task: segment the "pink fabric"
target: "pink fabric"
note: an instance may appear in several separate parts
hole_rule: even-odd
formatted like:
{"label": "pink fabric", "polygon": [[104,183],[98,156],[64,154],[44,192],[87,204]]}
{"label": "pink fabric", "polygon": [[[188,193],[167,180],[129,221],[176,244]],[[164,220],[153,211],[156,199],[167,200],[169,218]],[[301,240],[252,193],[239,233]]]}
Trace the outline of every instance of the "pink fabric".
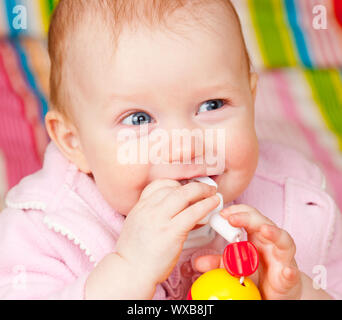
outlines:
{"label": "pink fabric", "polygon": [[[23,179],[20,184],[9,191],[6,201],[8,207],[0,215],[0,299],[83,299],[85,282],[92,269],[106,255],[115,251],[115,245],[124,222],[124,217],[109,206],[97,189],[92,179],[77,170],[75,166],[64,158],[53,143],[49,143],[45,157],[43,169],[36,173]],[[260,147],[260,161],[255,175],[248,188],[235,202],[248,204],[256,208],[290,233],[296,242],[297,248],[296,259],[301,270],[313,278],[314,266],[322,265],[327,269],[328,279],[327,291],[337,298],[342,298],[342,282],[340,274],[342,267],[342,224],[341,217],[332,199],[322,188],[323,177],[317,166],[311,163],[294,151],[273,143],[263,142]],[[200,275],[192,269],[195,257],[209,253],[222,253],[227,241],[217,235],[213,241],[204,247],[184,249],[177,265],[168,279],[157,287],[154,299],[184,299],[192,282]]]}

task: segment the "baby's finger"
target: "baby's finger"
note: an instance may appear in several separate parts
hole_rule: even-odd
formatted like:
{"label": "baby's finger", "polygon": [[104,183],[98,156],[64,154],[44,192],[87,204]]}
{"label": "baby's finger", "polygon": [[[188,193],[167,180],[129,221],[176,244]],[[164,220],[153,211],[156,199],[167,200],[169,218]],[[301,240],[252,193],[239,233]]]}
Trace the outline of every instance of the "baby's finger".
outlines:
{"label": "baby's finger", "polygon": [[234,205],[224,209],[220,213],[224,218],[228,219],[228,220],[232,226],[237,227],[245,228],[246,232],[250,234],[257,232],[259,232],[262,225],[267,224],[272,225],[276,225],[272,221],[263,215],[256,209],[246,205]]}
{"label": "baby's finger", "polygon": [[261,228],[261,234],[267,239],[272,242],[275,246],[274,254],[275,254],[277,258],[283,261],[293,261],[296,251],[296,247],[294,241],[290,235],[284,230],[272,225],[263,225]]}
{"label": "baby's finger", "polygon": [[215,195],[197,202],[187,208],[174,217],[171,221],[174,226],[179,229],[181,233],[187,233],[193,229],[199,221],[203,219],[207,215],[219,205],[221,198],[215,194]]}
{"label": "baby's finger", "polygon": [[145,187],[140,196],[140,200],[143,200],[153,196],[153,199],[157,191],[158,192],[159,192],[159,196],[160,199],[160,195],[163,195],[169,191],[165,190],[161,194],[160,192],[161,190],[171,188],[180,187],[181,185],[178,181],[170,179],[159,179],[155,180]]}
{"label": "baby's finger", "polygon": [[222,260],[222,255],[204,255],[206,256],[201,256],[196,259],[194,263],[194,266],[197,271],[200,272],[204,273],[217,268],[224,268],[224,266]]}
{"label": "baby's finger", "polygon": [[143,199],[145,205],[148,205],[149,207],[153,207],[157,205],[166,198],[167,195],[171,193],[174,189],[178,187],[179,186],[175,187],[170,186],[172,187],[164,187],[160,189],[155,191],[149,196]]}
{"label": "baby's finger", "polygon": [[162,203],[161,203],[164,209],[165,214],[169,215],[171,218],[175,216],[188,207],[192,204],[209,197],[215,195],[217,190],[215,187],[202,183],[197,182],[193,182],[177,188],[176,188],[166,196]]}
{"label": "baby's finger", "polygon": [[286,291],[290,290],[291,289],[299,283],[300,279],[300,272],[298,268],[297,267],[287,266],[282,269],[281,276],[281,281],[282,289]]}

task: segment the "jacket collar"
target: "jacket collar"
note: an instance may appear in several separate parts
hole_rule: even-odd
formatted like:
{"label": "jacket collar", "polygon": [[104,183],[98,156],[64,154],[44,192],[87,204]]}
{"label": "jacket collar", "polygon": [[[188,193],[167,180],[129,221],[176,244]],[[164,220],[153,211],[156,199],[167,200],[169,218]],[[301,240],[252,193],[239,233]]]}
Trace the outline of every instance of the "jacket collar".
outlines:
{"label": "jacket collar", "polygon": [[[124,216],[112,209],[99,192],[91,178],[85,174],[79,171],[75,165],[64,158],[54,143],[51,141],[47,148],[42,169],[36,173],[23,179],[20,183],[9,191],[6,198],[6,206],[12,208],[26,210],[41,210],[44,214],[44,222],[48,227],[65,236],[81,248],[89,258],[90,262],[99,262],[106,253],[113,251],[115,243],[122,228],[124,220]],[[74,208],[78,208],[76,213]]]}

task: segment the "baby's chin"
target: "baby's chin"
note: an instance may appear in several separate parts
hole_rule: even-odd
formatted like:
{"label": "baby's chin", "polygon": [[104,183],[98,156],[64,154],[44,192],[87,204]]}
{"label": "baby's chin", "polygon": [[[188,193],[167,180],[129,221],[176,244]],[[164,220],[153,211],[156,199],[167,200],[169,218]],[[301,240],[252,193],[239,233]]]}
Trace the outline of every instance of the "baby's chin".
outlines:
{"label": "baby's chin", "polygon": [[246,172],[228,172],[223,175],[218,182],[218,192],[222,194],[224,204],[228,204],[231,203],[240,197],[246,190],[250,184],[254,176],[254,171],[250,171]]}

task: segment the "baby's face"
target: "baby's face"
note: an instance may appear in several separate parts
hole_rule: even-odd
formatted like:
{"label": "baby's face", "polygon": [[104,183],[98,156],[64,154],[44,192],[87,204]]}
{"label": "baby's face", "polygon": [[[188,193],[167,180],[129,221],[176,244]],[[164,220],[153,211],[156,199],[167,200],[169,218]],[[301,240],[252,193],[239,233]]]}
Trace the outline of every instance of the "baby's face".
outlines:
{"label": "baby's face", "polygon": [[[258,146],[254,125],[254,99],[253,90],[255,82],[249,75],[241,37],[236,22],[227,21],[226,16],[224,22],[215,24],[216,32],[206,30],[202,27],[189,27],[183,36],[160,31],[149,31],[141,29],[135,32],[126,29],[121,36],[115,55],[106,35],[99,33],[95,41],[89,44],[81,56],[74,56],[72,71],[73,83],[77,84],[73,91],[77,100],[76,124],[81,145],[89,170],[92,174],[100,191],[111,206],[126,216],[138,200],[144,188],[155,179],[165,178],[179,180],[199,176],[214,176],[225,202],[233,201],[247,187],[255,171],[258,155]],[[191,130],[198,129],[205,137],[208,132],[215,132],[213,145],[206,141],[203,150],[181,144],[171,144],[173,132],[183,129]],[[144,158],[137,159],[131,163],[123,163],[127,146],[133,150],[140,146],[143,155],[156,149],[157,145],[168,152],[160,157],[161,163]],[[169,135],[169,141],[159,139],[150,142],[148,147],[141,145],[157,132]],[[175,150],[191,155],[191,164],[185,163]],[[205,160],[207,153],[214,151],[217,156],[214,164]],[[123,131],[129,129],[133,134],[129,140],[120,141]],[[180,160],[180,164],[175,164],[175,160]]]}

